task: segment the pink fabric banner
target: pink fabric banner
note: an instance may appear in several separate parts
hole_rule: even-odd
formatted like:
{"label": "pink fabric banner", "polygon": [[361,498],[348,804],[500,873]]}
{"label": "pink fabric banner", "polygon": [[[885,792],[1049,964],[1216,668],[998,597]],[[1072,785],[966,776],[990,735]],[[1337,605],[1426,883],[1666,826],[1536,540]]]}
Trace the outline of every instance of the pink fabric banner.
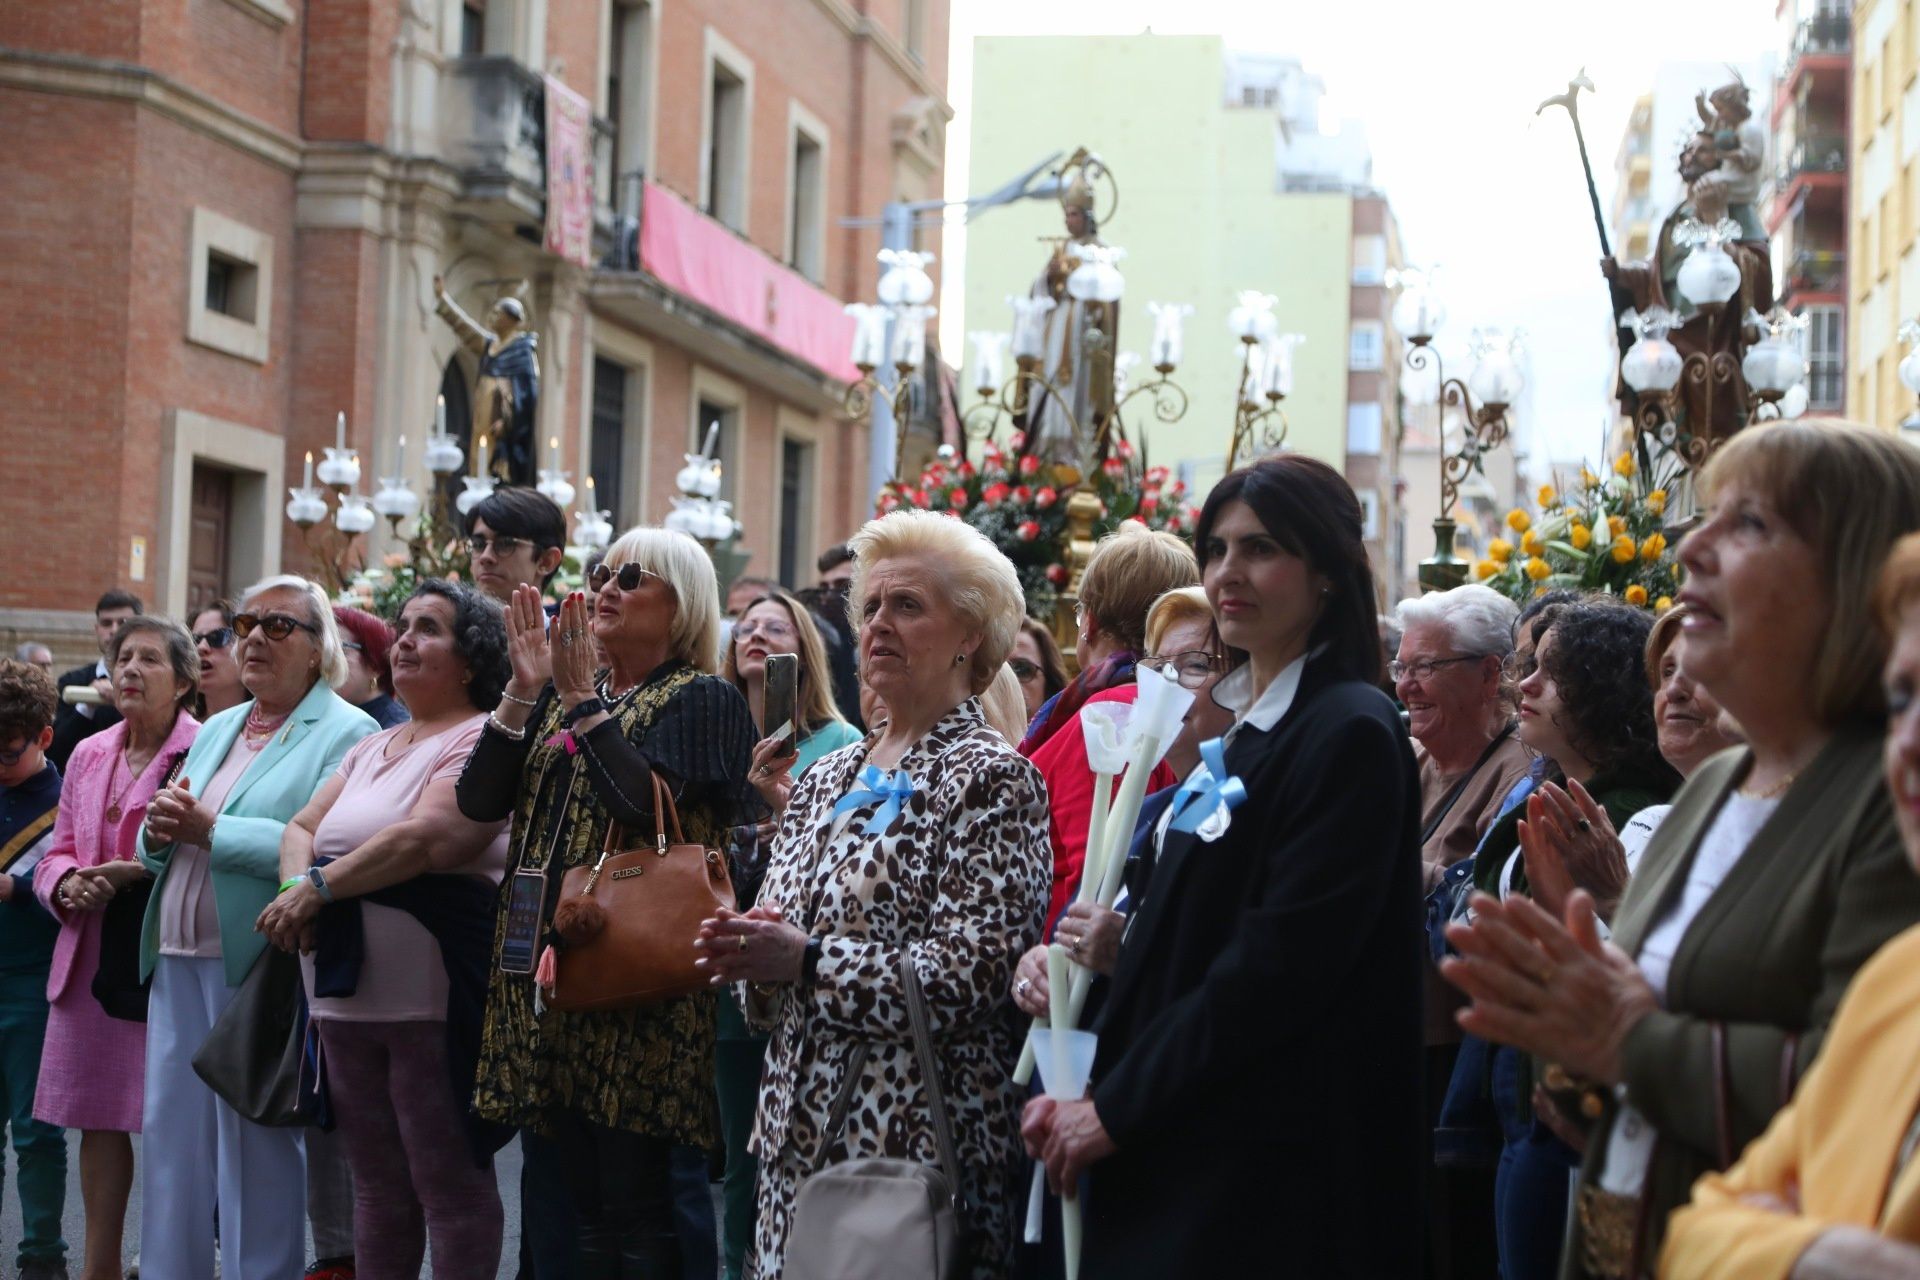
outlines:
{"label": "pink fabric banner", "polygon": [[854,323],[841,301],[666,190],[648,181],[644,189],[639,250],[640,266],[669,287],[701,303],[834,378],[851,382],[860,376],[850,357]]}
{"label": "pink fabric banner", "polygon": [[545,115],[547,202],[543,244],[547,251],[582,266],[591,267],[594,188],[591,129],[592,113],[590,103],[555,77],[545,77]]}

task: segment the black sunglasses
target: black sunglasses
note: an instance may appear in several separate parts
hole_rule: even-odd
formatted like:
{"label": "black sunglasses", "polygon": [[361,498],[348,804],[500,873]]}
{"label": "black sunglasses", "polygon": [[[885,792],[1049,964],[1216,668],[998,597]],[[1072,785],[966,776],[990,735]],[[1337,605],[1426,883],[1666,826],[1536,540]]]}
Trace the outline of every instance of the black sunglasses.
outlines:
{"label": "black sunglasses", "polygon": [[1038,665],[1029,660],[1021,658],[1010,658],[1007,663],[1018,680],[1023,681],[1031,679],[1040,673],[1041,669]]}
{"label": "black sunglasses", "polygon": [[270,614],[263,618],[249,613],[240,613],[233,618],[232,631],[243,640],[258,626],[271,640],[284,641],[297,629],[306,631],[317,637],[320,633],[318,627],[283,614]]}
{"label": "black sunglasses", "polygon": [[497,557],[509,557],[522,548],[536,546],[531,540],[509,536],[470,535],[465,540],[467,548],[472,555],[482,555],[487,553],[490,546]]}
{"label": "black sunglasses", "polygon": [[235,631],[233,627],[220,627],[206,632],[197,632],[192,634],[192,638],[196,645],[203,644],[214,650],[226,649],[235,640]]}
{"label": "black sunglasses", "polygon": [[636,591],[645,577],[661,578],[656,574],[643,568],[633,561],[620,566],[617,572],[604,564],[596,565],[588,576],[588,584],[595,593],[600,592],[611,581],[616,582],[620,591],[628,593]]}

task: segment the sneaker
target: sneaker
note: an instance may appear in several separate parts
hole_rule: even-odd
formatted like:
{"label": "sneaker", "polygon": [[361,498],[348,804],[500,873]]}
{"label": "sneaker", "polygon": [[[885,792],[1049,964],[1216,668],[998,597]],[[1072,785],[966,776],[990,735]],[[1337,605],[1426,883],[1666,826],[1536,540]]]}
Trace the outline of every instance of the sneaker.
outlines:
{"label": "sneaker", "polygon": [[20,1263],[19,1280],[69,1280],[69,1272],[64,1262],[27,1261]]}
{"label": "sneaker", "polygon": [[352,1258],[332,1258],[319,1260],[310,1265],[303,1280],[357,1280]]}

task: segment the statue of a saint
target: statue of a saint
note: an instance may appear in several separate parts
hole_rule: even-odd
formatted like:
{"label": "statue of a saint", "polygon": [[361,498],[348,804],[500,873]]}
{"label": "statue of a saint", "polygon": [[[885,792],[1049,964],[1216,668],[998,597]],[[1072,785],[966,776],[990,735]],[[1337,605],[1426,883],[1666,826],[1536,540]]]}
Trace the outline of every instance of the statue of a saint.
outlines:
{"label": "statue of a saint", "polygon": [[[1680,154],[1679,169],[1688,193],[1662,223],[1650,262],[1620,263],[1610,257],[1602,261],[1602,272],[1639,312],[1660,306],[1674,311],[1682,322],[1667,335],[1683,358],[1699,352],[1711,362],[1719,354],[1729,355],[1736,366],[1757,334],[1749,332],[1744,318],[1753,310],[1764,314],[1772,307],[1770,258],[1763,231],[1757,244],[1746,237],[1746,226],[1730,200],[1730,183],[1725,170],[1727,152],[1714,131],[1703,130],[1691,136]],[[1724,306],[1705,312],[1678,287],[1680,268],[1692,249],[1676,231],[1692,222],[1711,229],[1729,218],[1742,225],[1742,237],[1721,246],[1740,270],[1740,288]],[[1678,422],[1687,432],[1713,440],[1725,439],[1746,423],[1748,408],[1735,387],[1715,387],[1683,378]],[[1618,390],[1624,412],[1633,413],[1638,399],[1623,383]]]}
{"label": "statue of a saint", "polygon": [[1050,297],[1056,305],[1046,315],[1040,373],[1059,391],[1057,395],[1035,387],[1027,404],[1024,450],[1045,460],[1084,468],[1082,438],[1091,446],[1094,461],[1104,455],[1113,398],[1111,382],[1114,344],[1119,322],[1119,304],[1081,302],[1067,291],[1067,279],[1082,262],[1082,250],[1102,245],[1094,213],[1095,194],[1082,151],[1067,163],[1073,177],[1061,194],[1065,231],[1029,292],[1032,298]]}
{"label": "statue of a saint", "polygon": [[539,375],[536,333],[525,328],[526,310],[518,298],[501,296],[488,311],[485,325],[473,319],[446,292],[443,279],[437,275],[433,282],[439,316],[453,329],[463,345],[480,356],[469,441],[488,437],[493,470],[513,485],[530,485],[535,477]]}

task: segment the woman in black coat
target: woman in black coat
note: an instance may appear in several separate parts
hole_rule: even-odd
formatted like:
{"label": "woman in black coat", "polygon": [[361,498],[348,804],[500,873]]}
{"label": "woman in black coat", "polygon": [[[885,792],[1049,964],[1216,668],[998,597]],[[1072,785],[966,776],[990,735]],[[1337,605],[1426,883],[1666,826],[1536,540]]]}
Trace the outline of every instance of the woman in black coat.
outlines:
{"label": "woman in black coat", "polygon": [[1064,1104],[1037,1098],[1026,1110],[1023,1135],[1057,1189],[1086,1174],[1084,1275],[1157,1277],[1243,1265],[1265,1276],[1417,1277],[1421,1268],[1424,1142],[1421,1094],[1419,793],[1413,755],[1392,704],[1377,688],[1380,663],[1374,585],[1361,539],[1361,507],[1337,471],[1301,455],[1279,455],[1230,474],[1208,496],[1195,539],[1206,591],[1225,643],[1248,653],[1248,664],[1216,685],[1213,697],[1236,714],[1224,751],[1227,771],[1244,784],[1246,799],[1228,812],[1211,796],[1193,803],[1199,822],[1172,815],[1143,903],[1127,933],[1102,1020],[1089,1098]]}

